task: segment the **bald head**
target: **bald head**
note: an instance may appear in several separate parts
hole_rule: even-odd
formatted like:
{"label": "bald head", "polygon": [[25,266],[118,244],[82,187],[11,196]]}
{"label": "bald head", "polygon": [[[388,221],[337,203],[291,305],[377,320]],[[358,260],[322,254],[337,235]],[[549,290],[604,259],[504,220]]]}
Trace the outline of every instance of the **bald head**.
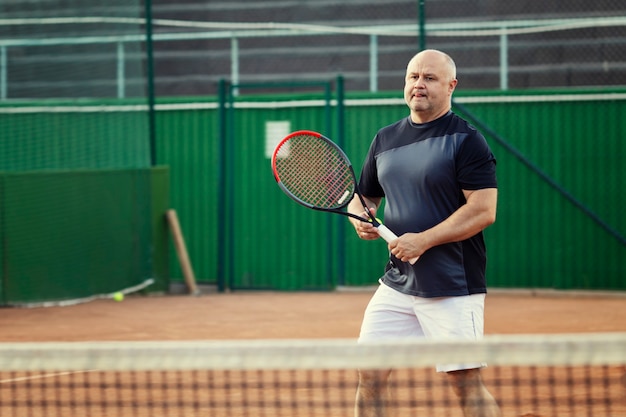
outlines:
{"label": "bald head", "polygon": [[415,62],[413,61],[424,62],[428,62],[442,69],[441,74],[447,76],[449,81],[456,79],[456,65],[453,59],[447,54],[441,51],[433,49],[426,49],[416,54],[409,62],[407,66],[407,71]]}
{"label": "bald head", "polygon": [[411,118],[416,123],[425,123],[440,117],[448,112],[451,108],[451,102],[452,94],[457,84],[456,75],[456,65],[450,56],[440,51],[430,49],[419,52],[411,59],[407,66],[404,92],[405,100],[411,111]]}

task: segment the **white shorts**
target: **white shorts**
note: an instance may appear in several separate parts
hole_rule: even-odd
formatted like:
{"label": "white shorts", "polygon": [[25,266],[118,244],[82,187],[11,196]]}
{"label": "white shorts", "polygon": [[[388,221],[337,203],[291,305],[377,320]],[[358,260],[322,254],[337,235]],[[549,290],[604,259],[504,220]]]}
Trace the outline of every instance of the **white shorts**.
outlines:
{"label": "white shorts", "polygon": [[[358,343],[363,343],[404,338],[425,338],[434,340],[443,339],[476,340],[482,338],[484,330],[484,306],[485,294],[475,294],[464,296],[433,298],[426,298],[413,296],[401,293],[381,283],[365,310]],[[484,367],[485,363],[466,363],[464,364],[453,364],[437,365],[437,371],[443,372]]]}

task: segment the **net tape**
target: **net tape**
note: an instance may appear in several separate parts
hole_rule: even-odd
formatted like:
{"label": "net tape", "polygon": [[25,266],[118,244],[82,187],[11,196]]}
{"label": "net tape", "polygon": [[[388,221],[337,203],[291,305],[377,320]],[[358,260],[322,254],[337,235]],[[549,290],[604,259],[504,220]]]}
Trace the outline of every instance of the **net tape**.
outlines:
{"label": "net tape", "polygon": [[450,341],[400,340],[389,342],[358,344],[353,340],[340,339],[306,340],[240,340],[216,341],[67,342],[7,343],[0,344],[0,370],[83,370],[87,369],[120,370],[265,369],[370,369],[430,366],[448,361],[453,358],[455,362],[486,362],[491,365],[546,366],[626,364],[626,333],[595,333],[591,334],[535,335],[492,335],[478,341]]}

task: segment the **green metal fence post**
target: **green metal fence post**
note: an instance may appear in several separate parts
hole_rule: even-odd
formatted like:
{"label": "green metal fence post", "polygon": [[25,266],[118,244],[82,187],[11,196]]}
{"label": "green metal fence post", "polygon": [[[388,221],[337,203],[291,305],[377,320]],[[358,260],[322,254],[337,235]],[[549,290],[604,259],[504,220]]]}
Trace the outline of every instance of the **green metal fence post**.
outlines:
{"label": "green metal fence post", "polygon": [[[218,213],[217,217],[219,220],[217,223],[217,242],[224,243],[227,239],[224,220],[226,215],[226,201],[225,196],[226,192],[225,175],[226,143],[226,133],[227,129],[226,124],[226,80],[220,79],[218,85],[218,162],[217,173],[218,177],[217,208]],[[217,244],[217,287],[219,292],[225,292],[225,266],[224,262],[226,258],[225,248],[225,244]]]}
{"label": "green metal fence post", "polygon": [[[342,148],[344,147],[345,137],[344,138],[345,131],[344,127],[345,123],[344,116],[344,78],[340,74],[336,79],[336,95],[337,103],[336,107],[337,129],[337,133],[336,140],[338,145]],[[338,276],[337,281],[338,285],[345,285],[345,273],[346,269],[345,264],[345,232],[344,225],[345,219],[336,215],[334,220],[338,223],[337,232],[337,272]]]}
{"label": "green metal fence post", "polygon": [[150,160],[151,166],[155,166],[157,163],[156,144],[156,129],[155,106],[154,70],[153,53],[153,39],[152,16],[152,4],[151,0],[146,0],[145,5],[145,11],[146,37],[147,71],[148,106],[149,141],[150,143]]}

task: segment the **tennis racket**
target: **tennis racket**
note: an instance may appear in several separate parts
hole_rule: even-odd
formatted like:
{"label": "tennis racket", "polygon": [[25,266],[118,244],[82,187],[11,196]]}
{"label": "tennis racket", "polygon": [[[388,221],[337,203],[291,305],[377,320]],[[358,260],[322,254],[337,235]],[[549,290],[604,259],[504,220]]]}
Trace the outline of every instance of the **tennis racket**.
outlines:
{"label": "tennis racket", "polygon": [[[294,132],[285,137],[275,148],[271,160],[274,177],[281,189],[291,198],[301,205],[316,210],[335,213],[351,217],[364,222],[371,222],[383,239],[389,243],[398,237],[371,213],[358,189],[353,168],[346,154],[334,143],[329,139],[317,132],[303,130]],[[356,193],[369,218],[362,217],[348,212],[345,209]],[[418,258],[409,261],[413,264]]]}

